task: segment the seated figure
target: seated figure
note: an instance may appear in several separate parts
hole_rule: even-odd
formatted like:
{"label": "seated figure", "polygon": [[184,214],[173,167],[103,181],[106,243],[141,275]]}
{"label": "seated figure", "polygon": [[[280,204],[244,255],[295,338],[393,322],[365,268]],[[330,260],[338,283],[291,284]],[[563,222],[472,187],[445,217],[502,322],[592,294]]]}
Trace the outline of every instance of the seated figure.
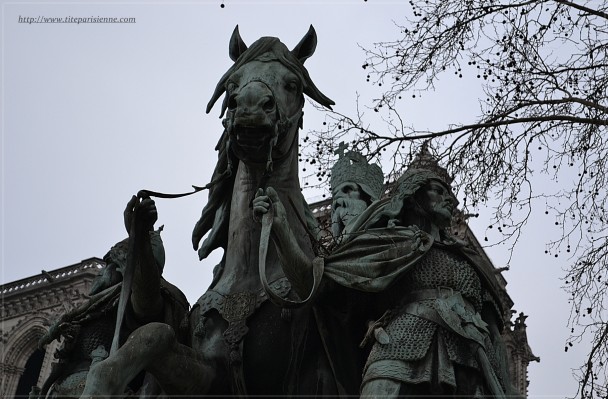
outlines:
{"label": "seated figure", "polygon": [[[160,235],[162,227],[157,230],[152,230],[157,217],[155,203],[149,199],[140,200],[134,197],[127,206],[125,213],[127,229],[131,230],[131,219],[137,224],[132,230],[137,236],[136,251],[141,250],[139,258],[135,260],[136,273],[144,274],[145,278],[134,278],[132,292],[118,336],[114,336],[117,322],[117,307],[122,287],[123,274],[126,269],[130,238],[124,239],[113,246],[103,258],[106,266],[94,281],[89,296],[89,300],[72,310],[60,316],[41,339],[38,345],[43,346],[55,340],[63,339],[63,345],[54,356],[60,360],[53,365],[51,374],[42,387],[38,397],[43,398],[79,398],[83,392],[88,372],[92,365],[108,357],[113,341],[117,338],[121,345],[133,330],[144,324],[154,321],[168,323],[178,334],[183,334],[189,305],[183,293],[176,287],[161,277],[165,261],[164,247]],[[161,392],[152,378],[142,374],[129,384],[127,394],[139,393],[149,395],[155,395]]]}

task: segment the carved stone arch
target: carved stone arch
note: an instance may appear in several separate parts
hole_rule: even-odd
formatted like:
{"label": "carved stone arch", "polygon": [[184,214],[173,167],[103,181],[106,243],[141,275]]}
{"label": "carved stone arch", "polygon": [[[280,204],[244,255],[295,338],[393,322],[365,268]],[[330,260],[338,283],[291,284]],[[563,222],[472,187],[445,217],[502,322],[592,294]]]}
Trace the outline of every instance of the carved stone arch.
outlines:
{"label": "carved stone arch", "polygon": [[515,352],[516,350],[514,343],[513,344],[512,340],[510,336],[509,339],[504,339],[505,347],[508,353],[511,354]]}
{"label": "carved stone arch", "polygon": [[[50,322],[48,316],[41,312],[37,314],[29,316],[17,325],[10,331],[10,335],[4,344],[3,369],[3,376],[1,397],[14,397],[19,380],[29,358],[38,348],[38,340],[47,332]],[[48,349],[45,358],[49,357]]]}

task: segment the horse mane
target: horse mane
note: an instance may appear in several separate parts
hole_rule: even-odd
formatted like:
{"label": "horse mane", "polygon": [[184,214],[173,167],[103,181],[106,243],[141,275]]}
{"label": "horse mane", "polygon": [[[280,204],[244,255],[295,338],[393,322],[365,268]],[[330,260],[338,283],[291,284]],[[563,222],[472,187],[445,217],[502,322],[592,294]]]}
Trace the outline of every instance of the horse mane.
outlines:
{"label": "horse mane", "polygon": [[[212,181],[218,182],[211,186],[209,190],[208,201],[202,211],[201,217],[194,227],[192,235],[193,249],[198,251],[200,261],[205,258],[215,249],[220,247],[226,249],[228,237],[228,228],[230,209],[230,204],[232,196],[235,178],[235,173],[230,168],[229,164],[235,165],[237,161],[235,156],[228,151],[227,144],[228,133],[225,130],[216,147],[216,151],[218,151],[218,161],[212,175]],[[210,234],[204,241],[200,249],[198,247],[200,241],[205,234],[211,230]],[[229,163],[229,156],[231,160]]]}

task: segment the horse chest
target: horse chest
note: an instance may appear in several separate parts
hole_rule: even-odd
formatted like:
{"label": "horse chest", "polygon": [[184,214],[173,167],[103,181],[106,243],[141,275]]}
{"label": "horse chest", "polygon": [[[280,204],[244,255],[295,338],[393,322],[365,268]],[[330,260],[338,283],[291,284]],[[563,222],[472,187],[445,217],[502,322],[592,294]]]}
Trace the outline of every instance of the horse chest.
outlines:
{"label": "horse chest", "polygon": [[254,224],[250,216],[237,219],[231,222],[229,233],[230,238],[226,250],[226,266],[219,284],[227,293],[245,291],[254,291],[260,289],[261,285],[258,275],[258,255],[259,249],[260,229],[258,225]]}
{"label": "horse chest", "polygon": [[[256,291],[261,289],[258,267],[259,263],[259,251],[261,224],[254,219],[252,210],[250,205],[261,177],[256,171],[246,167],[243,163],[239,163],[236,179],[239,183],[240,189],[235,189],[231,200],[231,208],[228,233],[228,241],[226,251],[225,269],[215,288],[225,293],[231,293],[247,291]],[[268,262],[271,266],[269,274],[274,279],[281,277],[278,257],[275,251],[272,247],[268,254]]]}

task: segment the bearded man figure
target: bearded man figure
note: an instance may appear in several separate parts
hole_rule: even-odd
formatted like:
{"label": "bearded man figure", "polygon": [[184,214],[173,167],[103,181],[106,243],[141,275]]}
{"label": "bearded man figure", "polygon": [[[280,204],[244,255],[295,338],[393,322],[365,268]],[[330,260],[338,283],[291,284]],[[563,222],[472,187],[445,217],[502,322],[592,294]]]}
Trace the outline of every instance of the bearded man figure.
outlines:
{"label": "bearded man figure", "polygon": [[[345,331],[355,334],[363,322],[353,314],[378,314],[386,311],[380,319],[370,324],[362,346],[374,342],[362,370],[361,396],[368,398],[387,398],[405,396],[446,397],[503,397],[515,394],[510,382],[506,353],[500,333],[503,328],[498,286],[495,275],[477,252],[449,233],[452,215],[458,203],[449,185],[451,180],[445,171],[421,164],[424,168],[409,168],[397,181],[395,190],[390,197],[374,201],[361,213],[340,226],[339,244],[332,248],[331,253],[315,262],[304,257],[292,240],[283,215],[285,209],[272,193],[253,202],[255,212],[266,213],[272,205],[274,212],[274,240],[283,262],[284,271],[294,286],[305,292],[315,288],[313,274],[321,268],[323,280],[316,302],[325,309],[336,307],[350,316],[341,320],[341,329],[331,329],[344,346],[353,348]],[[363,309],[344,299],[353,297],[347,290],[354,290],[373,295],[365,298],[380,309]],[[352,191],[341,197],[360,201]]]}
{"label": "bearded man figure", "polygon": [[[384,177],[381,167],[376,164],[370,164],[363,155],[355,151],[350,151],[338,159],[331,170],[330,186],[332,194],[331,231],[333,238],[332,246],[324,249],[331,252],[343,242],[349,241],[347,231],[352,232],[353,228],[346,228],[355,223],[370,205],[378,203],[384,189]],[[310,271],[312,267],[312,260],[305,256],[297,242],[286,217],[288,211],[280,200],[276,192],[271,186],[264,190],[260,188],[252,202],[253,214],[259,218],[273,208],[273,225],[270,237],[274,243],[281,259],[284,271],[297,292],[309,292],[312,283]]]}
{"label": "bearded man figure", "polygon": [[338,243],[345,226],[352,220],[358,216],[374,201],[378,200],[382,194],[383,188],[383,172],[378,164],[369,164],[361,154],[355,151],[350,151],[339,159],[332,168],[330,184],[332,195],[331,232]]}
{"label": "bearded man figure", "polygon": [[426,244],[421,256],[408,267],[400,270],[398,278],[387,286],[383,293],[389,309],[381,319],[370,327],[369,338],[375,340],[364,370],[361,397],[371,398],[409,396],[464,397],[504,397],[514,393],[510,383],[504,347],[499,333],[503,327],[495,276],[485,268],[478,253],[450,234],[452,215],[458,203],[449,185],[449,175],[441,176],[432,170],[410,169],[399,179],[397,192],[388,203],[365,224],[370,232],[375,229],[418,229]]}

